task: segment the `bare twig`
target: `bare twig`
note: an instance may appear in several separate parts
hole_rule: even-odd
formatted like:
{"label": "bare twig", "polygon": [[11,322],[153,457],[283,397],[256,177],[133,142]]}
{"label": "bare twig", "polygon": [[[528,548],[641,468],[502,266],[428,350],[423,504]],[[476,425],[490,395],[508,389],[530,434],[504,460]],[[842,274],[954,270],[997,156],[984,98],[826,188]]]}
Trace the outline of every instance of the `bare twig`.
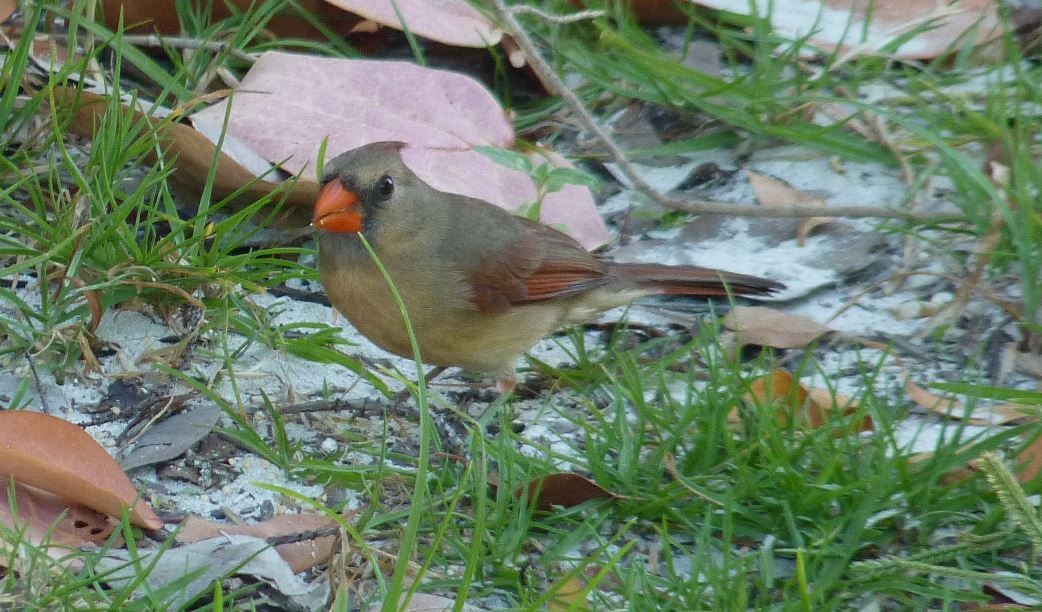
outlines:
{"label": "bare twig", "polygon": [[947,213],[924,213],[908,212],[873,206],[831,206],[824,208],[816,206],[768,207],[742,205],[695,199],[669,197],[659,192],[645,181],[605,129],[597,121],[574,92],[560,78],[541,55],[532,39],[519,23],[514,12],[506,6],[504,0],[492,0],[492,5],[525,55],[532,69],[552,93],[561,97],[576,114],[586,128],[600,140],[623,174],[637,191],[663,207],[694,214],[732,215],[750,217],[836,217],[859,218],[889,218],[915,222],[933,222],[962,220],[960,216]]}
{"label": "bare twig", "polygon": [[170,37],[149,34],[151,35],[123,35],[122,40],[133,45],[149,47],[170,47],[178,49],[203,49],[216,52],[226,52],[236,58],[251,64],[256,63],[258,55],[248,53],[238,49],[226,42],[202,40],[188,37]]}
{"label": "bare twig", "polygon": [[601,10],[588,10],[566,15],[557,15],[545,12],[533,6],[523,5],[517,5],[509,9],[515,14],[527,14],[534,15],[546,21],[557,24],[566,24],[600,17],[605,15],[605,11]]}
{"label": "bare twig", "polygon": [[35,365],[35,360],[33,355],[28,350],[25,354],[30,370],[32,374],[37,391],[43,413],[47,414],[51,414],[51,410],[47,400],[47,394]]}

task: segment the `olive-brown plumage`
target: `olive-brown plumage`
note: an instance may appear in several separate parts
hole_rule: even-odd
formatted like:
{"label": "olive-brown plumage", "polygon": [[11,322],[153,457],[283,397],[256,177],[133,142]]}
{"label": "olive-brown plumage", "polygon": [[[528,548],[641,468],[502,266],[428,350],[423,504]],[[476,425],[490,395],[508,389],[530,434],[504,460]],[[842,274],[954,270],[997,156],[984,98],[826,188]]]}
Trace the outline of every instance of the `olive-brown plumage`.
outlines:
{"label": "olive-brown plumage", "polygon": [[516,360],[540,339],[562,327],[591,320],[601,312],[653,293],[695,296],[764,295],[782,287],[778,283],[756,277],[691,266],[617,263],[591,254],[569,236],[553,228],[518,217],[482,200],[437,191],[419,179],[400,159],[401,143],[373,143],[340,155],[328,163],[325,185],[315,207],[313,224],[319,231],[321,277],[333,305],[363,334],[380,347],[397,355],[412,356],[409,339],[393,296],[357,235],[364,234],[395,283],[410,317],[424,361],[434,365],[455,366],[502,375],[512,373]]}

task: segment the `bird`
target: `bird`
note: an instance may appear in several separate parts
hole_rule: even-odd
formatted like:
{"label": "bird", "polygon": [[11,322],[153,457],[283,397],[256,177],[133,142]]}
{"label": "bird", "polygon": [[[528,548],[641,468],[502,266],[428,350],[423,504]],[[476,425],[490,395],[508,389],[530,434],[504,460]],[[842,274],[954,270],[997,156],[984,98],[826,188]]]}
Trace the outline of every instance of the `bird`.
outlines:
{"label": "bird", "polygon": [[421,180],[402,160],[402,142],[375,142],[342,153],[327,163],[311,221],[318,234],[318,269],[330,303],[361,333],[386,352],[409,358],[413,356],[409,334],[394,295],[359,236],[364,236],[397,289],[412,326],[422,360],[439,372],[452,366],[494,377],[501,391],[513,389],[515,364],[537,341],[563,328],[592,321],[602,312],[654,294],[700,297],[765,296],[784,288],[783,284],[759,277],[694,266],[645,263],[622,263],[591,253],[565,232],[511,213],[484,200],[440,191]]}

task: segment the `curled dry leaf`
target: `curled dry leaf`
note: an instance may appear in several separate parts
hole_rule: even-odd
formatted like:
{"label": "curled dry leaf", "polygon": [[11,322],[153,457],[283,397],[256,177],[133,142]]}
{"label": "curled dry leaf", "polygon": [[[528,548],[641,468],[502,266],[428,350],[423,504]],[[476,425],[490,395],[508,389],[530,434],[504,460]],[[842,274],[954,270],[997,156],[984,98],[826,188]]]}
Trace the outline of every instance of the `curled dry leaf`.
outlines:
{"label": "curled dry leaf", "polygon": [[[48,544],[47,554],[56,560],[68,555],[68,550],[92,543],[99,544],[105,541],[115,529],[115,523],[109,520],[108,516],[80,506],[70,506],[69,502],[47,492],[19,483],[14,484],[15,500],[9,498],[10,488],[7,475],[3,473],[0,494],[0,525],[21,533],[20,537],[29,544],[37,545]],[[0,554],[0,566],[4,566],[10,557]],[[12,513],[12,508],[17,508],[17,517]]]}
{"label": "curled dry leaf", "polygon": [[[228,155],[219,153],[211,140],[190,126],[153,117],[148,117],[155,130],[159,145],[165,159],[174,169],[171,177],[176,186],[190,193],[200,193],[207,180],[214,155],[218,153],[218,162],[212,191],[214,199],[225,199],[241,191],[232,201],[233,206],[246,206],[287,186],[266,180],[258,180],[256,174]],[[55,100],[65,108],[76,108],[69,128],[72,133],[87,137],[93,137],[109,107],[110,101],[107,97],[89,92],[76,92],[74,88],[55,88]],[[276,217],[265,221],[270,225],[278,227],[306,227],[310,222],[311,211],[319,190],[318,181],[301,178],[287,190],[287,207]],[[146,119],[144,113],[134,109],[133,114],[138,121]],[[154,164],[157,160],[153,154],[147,160]]]}
{"label": "curled dry leaf", "polygon": [[326,0],[326,2],[380,24],[401,30],[405,25],[412,34],[449,45],[467,47],[479,47],[495,46],[501,39],[504,33],[465,0],[396,0],[392,2],[385,0]]}
{"label": "curled dry leaf", "polygon": [[1018,422],[1025,422],[1037,419],[1033,416],[1025,413],[1020,405],[1012,403],[998,405],[982,410],[980,414],[986,413],[990,416],[972,416],[979,411],[969,411],[965,404],[957,399],[942,397],[914,383],[908,377],[905,388],[907,396],[920,407],[930,412],[946,418],[962,420],[971,425],[1005,425]]}
{"label": "curled dry leaf", "polygon": [[[779,425],[786,426],[795,419],[797,425],[802,427],[821,428],[837,413],[847,416],[854,414],[858,408],[857,402],[850,398],[822,389],[808,389],[803,383],[796,381],[790,373],[784,370],[777,369],[772,372],[753,380],[745,397],[745,401],[755,404],[768,404],[777,405],[780,409],[777,415]],[[855,433],[875,430],[872,418],[867,415],[852,425],[851,432]],[[740,422],[740,414],[735,407],[728,416],[729,422],[733,424]]]}
{"label": "curled dry leaf", "polygon": [[[1032,482],[1042,474],[1042,436],[1038,436],[1019,451],[1014,458],[1016,467],[1015,472],[1017,481],[1022,484],[1027,484]],[[941,478],[945,484],[955,484],[967,480],[980,472],[979,457],[969,461],[966,465],[951,469]],[[910,464],[921,463],[931,459],[935,453],[931,452],[923,452],[912,455],[908,458]],[[965,450],[968,446],[959,450]]]}
{"label": "curled dry leaf", "polygon": [[603,488],[588,478],[572,472],[560,472],[535,479],[515,492],[515,497],[520,498],[527,493],[530,503],[535,503],[537,508],[544,511],[550,510],[552,506],[573,507],[594,499],[610,499],[615,500],[625,498]]}
{"label": "curled dry leaf", "polygon": [[164,524],[145,501],[138,499],[138,492],[123,471],[106,450],[81,428],[64,420],[48,415],[25,411],[2,411],[0,415],[0,473],[9,475],[16,481],[54,494],[70,502],[117,517],[121,515],[124,508],[131,508],[130,519],[134,524],[147,529],[158,529]]}
{"label": "curled dry leaf", "polygon": [[14,13],[17,8],[17,0],[0,0],[0,23],[4,22]]}
{"label": "curled dry leaf", "polygon": [[[798,190],[782,180],[747,170],[747,175],[760,204],[765,207],[785,208],[799,206],[818,206],[823,208],[827,206],[824,199]],[[803,218],[797,226],[797,241],[800,246],[804,246],[810,234],[816,228],[835,220],[830,217],[823,216]]]}
{"label": "curled dry leaf", "polygon": [[[228,133],[247,144],[267,160],[299,175],[313,174],[324,145],[327,160],[340,153],[377,141],[401,141],[409,145],[402,153],[404,163],[423,180],[438,190],[484,199],[511,211],[535,199],[538,190],[528,174],[499,165],[471,149],[477,146],[508,148],[515,144],[512,124],[492,94],[476,80],[455,72],[425,68],[408,62],[327,58],[277,52],[264,54],[246,75],[236,96],[196,113],[191,119],[220,125],[230,104]],[[605,244],[609,235],[588,188],[570,185],[545,197],[542,204],[542,222],[562,225],[588,249]]]}
{"label": "curled dry leaf", "polygon": [[[177,534],[177,541],[181,543],[192,543],[224,535],[243,535],[261,538],[295,535],[335,527],[338,523],[323,513],[301,513],[299,514],[282,514],[261,523],[249,525],[235,525],[221,524],[195,517],[190,517],[183,522]],[[289,565],[294,573],[299,573],[327,561],[332,555],[336,536],[328,535],[277,545],[276,550]]]}
{"label": "curled dry leaf", "polygon": [[748,307],[736,306],[723,319],[724,328],[736,332],[739,342],[743,345],[756,345],[783,349],[804,347],[833,330],[805,316],[792,314],[766,307]]}

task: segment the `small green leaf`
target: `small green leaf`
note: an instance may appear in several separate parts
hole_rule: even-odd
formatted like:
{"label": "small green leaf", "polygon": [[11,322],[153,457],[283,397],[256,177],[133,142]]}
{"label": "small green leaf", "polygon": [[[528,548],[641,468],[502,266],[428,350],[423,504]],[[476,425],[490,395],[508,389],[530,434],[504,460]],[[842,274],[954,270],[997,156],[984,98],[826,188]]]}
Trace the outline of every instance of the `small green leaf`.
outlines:
{"label": "small green leaf", "polygon": [[505,167],[528,174],[532,174],[533,170],[533,162],[525,155],[515,151],[501,148],[485,146],[478,146],[473,149],[496,163]]}
{"label": "small green leaf", "polygon": [[558,191],[568,184],[574,184],[588,187],[592,190],[597,191],[600,189],[600,181],[595,177],[589,174],[576,169],[561,167],[555,167],[550,172],[544,184],[546,192],[550,193]]}

